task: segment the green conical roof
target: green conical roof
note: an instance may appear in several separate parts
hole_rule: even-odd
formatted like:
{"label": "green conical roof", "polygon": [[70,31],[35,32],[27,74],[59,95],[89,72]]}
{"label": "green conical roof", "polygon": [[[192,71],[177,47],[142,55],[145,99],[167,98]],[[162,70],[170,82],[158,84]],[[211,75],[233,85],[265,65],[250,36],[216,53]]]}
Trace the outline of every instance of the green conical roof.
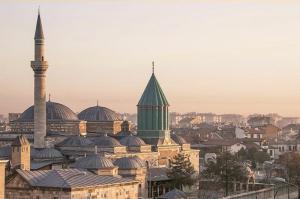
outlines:
{"label": "green conical roof", "polygon": [[139,101],[138,106],[148,105],[157,106],[169,106],[169,104],[158,82],[154,74],[155,73],[153,73],[144,91],[142,96]]}

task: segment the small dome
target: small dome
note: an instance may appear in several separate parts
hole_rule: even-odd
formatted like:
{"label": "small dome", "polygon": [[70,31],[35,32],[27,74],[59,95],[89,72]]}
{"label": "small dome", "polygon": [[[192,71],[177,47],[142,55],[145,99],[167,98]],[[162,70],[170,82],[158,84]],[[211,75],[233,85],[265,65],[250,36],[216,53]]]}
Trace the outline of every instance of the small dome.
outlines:
{"label": "small dome", "polygon": [[105,107],[97,106],[93,106],[95,107],[90,107],[84,110],[78,114],[78,118],[79,116],[80,120],[91,121],[121,121],[122,119],[121,115],[117,113],[112,110]]}
{"label": "small dome", "polygon": [[92,155],[78,159],[71,167],[75,168],[88,169],[96,169],[107,168],[111,168],[115,167],[112,162],[112,161],[104,157],[99,155],[100,154],[95,154],[93,155]]}
{"label": "small dome", "polygon": [[34,159],[54,159],[63,158],[63,156],[60,151],[57,150],[53,148],[46,148],[38,149],[32,148],[31,151],[31,157]]}
{"label": "small dome", "polygon": [[110,137],[106,135],[98,137],[96,137],[93,141],[97,146],[102,147],[118,147],[122,146],[119,141],[114,138]]}
{"label": "small dome", "polygon": [[127,136],[121,139],[120,142],[122,145],[130,147],[142,146],[146,145],[144,141],[140,138],[136,136],[128,135],[130,136]]}
{"label": "small dome", "polygon": [[175,188],[175,189],[172,190],[159,197],[161,199],[187,199],[187,195],[182,191]]}
{"label": "small dome", "polygon": [[[47,102],[46,103],[46,116],[47,120],[51,120],[70,121],[78,120],[78,118],[76,114],[69,108],[66,106],[62,104],[49,101]],[[21,115],[17,120],[17,121],[24,122],[33,122],[34,120],[34,106],[31,106],[21,114]]]}
{"label": "small dome", "polygon": [[136,158],[130,157],[122,157],[124,158],[120,158],[114,161],[114,165],[118,166],[120,170],[121,169],[133,169],[140,168],[142,167],[138,161],[137,162]]}
{"label": "small dome", "polygon": [[180,145],[184,144],[188,144],[184,138],[180,136],[175,134],[176,133],[172,133],[171,135],[171,139],[174,141],[176,141],[174,142]]}
{"label": "small dome", "polygon": [[147,166],[146,162],[137,156],[135,156],[131,158],[135,159],[135,160],[139,163],[141,167],[146,167]]}
{"label": "small dome", "polygon": [[58,147],[90,147],[94,146],[94,143],[87,138],[82,136],[70,136],[68,137],[61,142],[55,145]]}

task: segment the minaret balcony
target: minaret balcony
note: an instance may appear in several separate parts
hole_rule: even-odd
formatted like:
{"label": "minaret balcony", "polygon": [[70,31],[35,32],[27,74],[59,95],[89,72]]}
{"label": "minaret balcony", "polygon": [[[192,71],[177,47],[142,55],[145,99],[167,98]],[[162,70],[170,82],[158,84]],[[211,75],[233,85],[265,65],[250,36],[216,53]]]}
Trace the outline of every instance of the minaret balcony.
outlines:
{"label": "minaret balcony", "polygon": [[34,72],[45,72],[48,68],[48,62],[46,61],[31,61],[31,66]]}

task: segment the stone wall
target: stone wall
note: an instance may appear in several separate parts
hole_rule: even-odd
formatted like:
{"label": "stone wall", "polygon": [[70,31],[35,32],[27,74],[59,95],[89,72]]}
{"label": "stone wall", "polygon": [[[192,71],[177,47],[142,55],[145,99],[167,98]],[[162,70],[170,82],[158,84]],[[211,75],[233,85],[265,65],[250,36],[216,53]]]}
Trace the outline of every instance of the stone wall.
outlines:
{"label": "stone wall", "polygon": [[24,181],[20,175],[17,175],[7,183],[5,192],[6,196],[6,199],[14,199],[18,198],[27,199],[69,199],[74,198],[78,199],[95,198],[118,199],[138,199],[138,182],[126,183],[121,184],[107,185],[91,187],[76,188],[70,189],[46,188],[39,188],[31,187]]}

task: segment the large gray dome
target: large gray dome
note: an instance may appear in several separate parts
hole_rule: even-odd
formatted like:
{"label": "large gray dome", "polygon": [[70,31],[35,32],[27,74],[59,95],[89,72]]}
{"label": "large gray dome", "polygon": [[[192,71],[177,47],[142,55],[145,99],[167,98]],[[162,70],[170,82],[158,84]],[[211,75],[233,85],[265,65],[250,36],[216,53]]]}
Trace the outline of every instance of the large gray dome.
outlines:
{"label": "large gray dome", "polygon": [[136,136],[128,135],[130,136],[127,136],[121,139],[120,142],[121,144],[125,146],[132,147],[142,146],[146,145],[144,141],[140,138]]}
{"label": "large gray dome", "polygon": [[61,147],[91,147],[95,145],[92,141],[85,137],[81,136],[69,136],[61,142],[58,143],[54,146]]}
{"label": "large gray dome", "polygon": [[31,157],[34,159],[61,159],[65,157],[61,154],[61,152],[53,148],[45,148],[39,149],[31,148]]}
{"label": "large gray dome", "polygon": [[97,146],[102,147],[118,147],[122,146],[119,142],[119,141],[114,138],[110,137],[106,135],[98,137],[97,137],[92,140]]}
{"label": "large gray dome", "polygon": [[73,164],[70,166],[74,168],[89,169],[96,169],[107,168],[111,168],[115,167],[112,162],[112,161],[104,157],[99,155],[100,154],[95,154],[85,157],[83,157],[79,159]]}
{"label": "large gray dome", "polygon": [[[71,121],[78,120],[78,118],[76,114],[69,108],[66,106],[62,104],[49,101],[47,102],[46,103],[46,114],[47,120],[52,120],[67,121]],[[17,121],[32,122],[34,121],[34,106],[31,106],[21,114],[21,115],[17,120]]]}
{"label": "large gray dome", "polygon": [[91,107],[84,110],[78,114],[79,119],[87,121],[118,121],[122,120],[122,118],[120,114],[115,112],[112,110],[105,107],[97,106],[93,106],[95,107]]}
{"label": "large gray dome", "polygon": [[142,167],[140,163],[140,162],[137,161],[136,158],[130,157],[122,157],[124,158],[120,158],[114,161],[114,165],[118,166],[120,170],[121,169],[135,169],[140,168]]}

